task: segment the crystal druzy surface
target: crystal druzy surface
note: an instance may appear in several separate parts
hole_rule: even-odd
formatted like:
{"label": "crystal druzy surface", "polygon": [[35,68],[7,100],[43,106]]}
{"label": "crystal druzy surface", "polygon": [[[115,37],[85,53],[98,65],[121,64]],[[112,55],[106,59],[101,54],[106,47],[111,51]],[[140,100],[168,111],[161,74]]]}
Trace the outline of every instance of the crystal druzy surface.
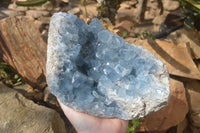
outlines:
{"label": "crystal druzy surface", "polygon": [[60,12],[59,13],[55,13],[51,19],[49,32],[47,56],[47,79],[48,85],[52,93],[58,97],[64,104],[78,111],[101,117],[115,117],[127,120],[142,117],[148,114],[148,113],[156,111],[167,105],[170,93],[169,86],[169,77],[167,69],[164,63],[157,59],[156,56],[140,46],[138,46],[124,42],[122,38],[103,28],[102,23],[97,19],[93,19],[89,25],[80,19],[73,15]]}

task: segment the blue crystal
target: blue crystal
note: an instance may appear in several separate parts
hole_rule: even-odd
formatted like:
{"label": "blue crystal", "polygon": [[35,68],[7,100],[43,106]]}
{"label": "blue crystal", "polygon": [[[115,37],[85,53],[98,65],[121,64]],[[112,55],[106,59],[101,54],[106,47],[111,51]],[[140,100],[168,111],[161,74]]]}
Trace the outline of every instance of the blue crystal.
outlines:
{"label": "blue crystal", "polygon": [[111,47],[113,49],[122,47],[124,42],[123,43],[123,39],[120,37],[116,35],[115,34],[112,38],[112,43],[108,46]]}
{"label": "blue crystal", "polygon": [[92,19],[91,23],[89,25],[91,32],[94,32],[92,33],[96,34],[102,30],[103,30],[103,24],[101,23],[102,22],[97,19],[98,18],[93,18],[95,19]]}
{"label": "blue crystal", "polygon": [[76,71],[73,76],[72,79],[72,83],[75,88],[79,87],[80,85],[87,81],[87,76],[80,72]]}
{"label": "blue crystal", "polygon": [[112,38],[113,34],[109,31],[107,30],[103,30],[99,32],[98,35],[98,41],[99,43],[103,43],[105,45],[109,46],[112,42]]}
{"label": "blue crystal", "polygon": [[142,117],[153,111],[156,111],[167,105],[170,93],[169,88],[169,77],[167,69],[164,63],[159,60],[150,52],[140,46],[132,45],[124,42],[122,38],[103,28],[102,24],[97,18],[93,19],[89,25],[72,14],[68,14],[59,12],[54,14],[51,20],[49,32],[47,55],[47,81],[52,93],[58,97],[64,104],[78,111],[84,112],[95,116],[112,118],[110,117],[116,117],[128,120]]}

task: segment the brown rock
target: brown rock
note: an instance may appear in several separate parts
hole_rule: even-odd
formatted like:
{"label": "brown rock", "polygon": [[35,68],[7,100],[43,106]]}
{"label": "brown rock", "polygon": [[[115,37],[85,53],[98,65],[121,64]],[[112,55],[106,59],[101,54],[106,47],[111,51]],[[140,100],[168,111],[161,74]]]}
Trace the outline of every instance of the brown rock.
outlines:
{"label": "brown rock", "polygon": [[153,21],[153,24],[158,25],[162,24],[162,22],[163,24],[166,18],[167,14],[163,14],[158,16],[157,16],[153,19],[152,23]]}
{"label": "brown rock", "polygon": [[28,10],[28,7],[21,6],[17,6],[16,10],[19,12],[22,12],[20,11],[24,12]]}
{"label": "brown rock", "polygon": [[42,24],[49,24],[50,23],[50,19],[52,18],[49,17],[40,17],[38,20],[42,22]]}
{"label": "brown rock", "polygon": [[54,109],[60,114],[63,119],[65,123],[65,127],[67,130],[67,132],[65,133],[76,133],[75,130],[67,118],[64,114],[57,101],[57,99],[54,95],[50,93],[50,91],[48,87],[47,86],[43,92],[42,92],[35,90],[27,84],[21,84],[23,85],[15,86],[16,87],[12,88],[21,94],[26,98],[33,101],[37,101],[37,103],[38,103],[44,104],[45,101],[45,106],[47,106]]}
{"label": "brown rock", "polygon": [[[129,1],[125,1],[122,3],[125,3],[133,7],[137,7],[135,6],[139,3],[138,2],[137,0],[133,0]],[[120,6],[121,6],[121,5],[120,4]]]}
{"label": "brown rock", "polygon": [[197,67],[199,70],[200,72],[200,59],[199,59],[196,61]]}
{"label": "brown rock", "polygon": [[23,80],[29,84],[34,88],[43,89],[46,85],[45,72],[46,72],[45,68],[46,64],[46,47],[47,45],[43,40],[40,34],[39,30],[37,26],[35,26],[34,20],[31,19],[26,17],[9,17],[11,18],[4,19],[0,21],[0,34],[1,32],[0,41],[0,48],[3,52],[1,53],[4,61],[11,65],[19,74],[22,78]]}
{"label": "brown rock", "polygon": [[28,7],[18,6],[17,7],[15,10],[16,10],[18,14],[23,15],[25,15],[27,10],[28,10]]}
{"label": "brown rock", "polygon": [[186,129],[188,125],[188,121],[186,117],[184,120],[177,125],[177,132],[175,133],[184,133],[184,132]]}
{"label": "brown rock", "polygon": [[143,122],[142,123],[138,128],[137,131],[162,131],[174,126],[178,124],[184,120],[186,115],[188,111],[188,104],[186,99],[185,90],[183,83],[174,79],[170,79],[171,96],[170,99],[168,106],[164,107],[164,108],[157,112],[152,113],[145,117]]}
{"label": "brown rock", "polygon": [[182,42],[189,44],[190,47],[192,52],[192,57],[198,59],[200,59],[200,51],[199,53],[200,49],[200,32],[194,31],[196,30],[191,30],[184,28],[179,30],[178,30],[168,36],[169,39],[171,39],[181,45],[182,44],[184,43]]}
{"label": "brown rock", "polygon": [[43,92],[34,90],[32,87],[27,84],[21,84],[23,85],[18,85],[13,87],[13,89],[20,93],[21,94],[25,97],[29,99],[30,100],[39,102],[43,100],[44,95]]}
{"label": "brown rock", "polygon": [[71,13],[75,15],[79,15],[81,11],[79,7],[74,7],[76,8],[72,8],[72,9],[67,12],[70,13]]}
{"label": "brown rock", "polygon": [[160,31],[161,29],[161,27],[164,23],[166,19],[166,17],[168,13],[165,12],[164,14],[156,16],[153,20],[152,22],[154,25],[154,30],[156,31]]}
{"label": "brown rock", "polygon": [[26,16],[30,16],[34,18],[38,18],[44,16],[49,16],[50,15],[48,11],[39,11],[33,10],[29,10],[26,12]]}
{"label": "brown rock", "polygon": [[42,8],[42,6],[34,6],[32,7],[28,7],[28,10],[32,10],[43,11],[46,9]]}
{"label": "brown rock", "polygon": [[47,42],[48,38],[48,31],[47,30],[43,30],[41,34],[44,41]]}
{"label": "brown rock", "polygon": [[98,15],[97,8],[96,10],[97,6],[96,2],[94,3],[86,4],[86,6],[84,7],[85,6],[79,6],[79,8],[80,8],[82,13],[80,14],[84,14],[86,16],[86,12],[84,11],[86,11],[85,8],[86,7],[87,11],[87,15],[89,15],[87,17],[91,17],[93,18],[97,16]]}
{"label": "brown rock", "polygon": [[35,20],[34,23],[35,25],[39,30],[41,33],[45,27],[42,23],[41,21]]}
{"label": "brown rock", "polygon": [[195,127],[191,126],[191,130],[193,130],[189,133],[200,133],[200,128]]}
{"label": "brown rock", "polygon": [[53,12],[57,12],[61,11],[61,8],[59,7],[55,7],[53,10]]}
{"label": "brown rock", "polygon": [[125,20],[115,26],[115,29],[119,29],[118,30],[117,34],[121,36],[123,36],[123,32],[125,32],[129,33],[129,36],[134,36],[134,30],[131,29],[131,25],[132,27],[134,23],[128,20]]}
{"label": "brown rock", "polygon": [[164,9],[168,11],[173,11],[178,9],[180,5],[179,2],[179,1],[168,0],[164,2],[163,3]]}
{"label": "brown rock", "polygon": [[120,4],[120,8],[129,9],[131,8],[131,6],[128,2],[124,2]]}
{"label": "brown rock", "polygon": [[191,122],[193,126],[200,127],[200,81],[192,80],[188,82],[186,82],[186,88],[188,92],[188,101],[190,108],[190,112],[189,114]]}
{"label": "brown rock", "polygon": [[65,125],[59,114],[55,111],[46,107],[38,105],[22,96],[21,94],[14,90],[7,87],[1,83],[0,84],[0,132],[3,133],[66,133]]}
{"label": "brown rock", "polygon": [[17,11],[3,8],[0,8],[0,20],[7,17],[14,16],[18,16],[18,15]]}
{"label": "brown rock", "polygon": [[42,10],[52,11],[54,7],[53,3],[50,1],[48,1],[42,5]]}
{"label": "brown rock", "polygon": [[69,3],[69,0],[62,0],[62,2],[67,3]]}
{"label": "brown rock", "polygon": [[14,3],[12,3],[8,5],[8,9],[9,9],[13,10],[17,8],[17,5]]}
{"label": "brown rock", "polygon": [[133,21],[137,13],[137,10],[134,8],[128,9],[124,7],[120,7],[117,12],[116,16],[116,20],[120,22],[123,22],[121,21],[126,20]]}
{"label": "brown rock", "polygon": [[[186,46],[188,45],[182,46],[177,46],[171,41],[164,40],[166,41],[158,40],[154,40],[156,41],[150,40],[139,40],[135,42],[136,45],[140,45],[149,50],[153,53],[161,60],[166,63],[169,73],[173,75],[189,78],[196,79],[200,79],[200,73],[198,69],[194,63],[191,56],[190,49]],[[129,38],[129,42],[132,43],[132,42]],[[135,39],[132,40],[135,41]]]}

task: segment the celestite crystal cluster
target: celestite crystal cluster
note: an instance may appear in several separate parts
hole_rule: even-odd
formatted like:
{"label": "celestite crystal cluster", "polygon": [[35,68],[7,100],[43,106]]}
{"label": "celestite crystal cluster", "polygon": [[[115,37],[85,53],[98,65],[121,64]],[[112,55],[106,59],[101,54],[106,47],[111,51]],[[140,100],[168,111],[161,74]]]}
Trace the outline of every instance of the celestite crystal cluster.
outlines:
{"label": "celestite crystal cluster", "polygon": [[133,45],[123,42],[122,38],[103,28],[102,24],[97,18],[93,19],[89,25],[80,19],[73,15],[60,12],[59,13],[55,13],[51,19],[49,32],[47,56],[47,79],[48,85],[52,93],[58,97],[64,104],[78,111],[101,117],[115,117],[127,120],[139,118],[158,110],[167,105],[170,93],[169,84],[169,75],[165,64],[158,59],[150,52],[140,46]]}

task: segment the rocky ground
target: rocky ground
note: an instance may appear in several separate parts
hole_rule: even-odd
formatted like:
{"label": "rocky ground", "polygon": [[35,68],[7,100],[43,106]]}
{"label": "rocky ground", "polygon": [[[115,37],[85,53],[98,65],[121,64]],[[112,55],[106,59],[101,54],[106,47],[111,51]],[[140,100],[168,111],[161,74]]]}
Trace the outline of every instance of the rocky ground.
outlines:
{"label": "rocky ground", "polygon": [[[88,22],[98,14],[96,8],[99,4],[94,0],[88,0],[85,7],[79,0],[62,0],[55,4],[49,1],[40,6],[34,7],[24,7],[18,6],[13,2],[0,2],[0,61],[5,62],[11,65],[16,73],[21,76],[23,83],[19,80],[14,83],[9,82],[12,78],[5,77],[4,70],[0,65],[0,75],[1,79],[0,86],[0,112],[1,116],[0,121],[0,132],[34,132],[47,132],[58,133],[67,132],[71,133],[75,131],[72,126],[64,115],[57,102],[55,97],[49,93],[45,78],[45,71],[47,38],[50,18],[54,12],[62,11],[66,12],[70,12],[77,15],[85,21]],[[173,0],[163,1],[164,11],[160,16],[160,9],[156,0],[152,0],[148,1],[144,21],[139,23],[136,17],[138,4],[136,0],[130,0],[122,3],[116,15],[116,24],[112,25],[110,21],[106,18],[101,18],[105,27],[119,35],[124,37],[126,41],[142,46],[152,52],[167,65],[170,75],[171,98],[168,106],[157,112],[149,115],[140,121],[140,126],[135,130],[139,132],[166,133],[200,133],[200,70],[200,39],[199,32],[183,27],[159,39],[153,40],[148,40],[158,33],[166,30],[182,23],[183,14],[178,1]],[[10,73],[6,70],[8,74]]]}

